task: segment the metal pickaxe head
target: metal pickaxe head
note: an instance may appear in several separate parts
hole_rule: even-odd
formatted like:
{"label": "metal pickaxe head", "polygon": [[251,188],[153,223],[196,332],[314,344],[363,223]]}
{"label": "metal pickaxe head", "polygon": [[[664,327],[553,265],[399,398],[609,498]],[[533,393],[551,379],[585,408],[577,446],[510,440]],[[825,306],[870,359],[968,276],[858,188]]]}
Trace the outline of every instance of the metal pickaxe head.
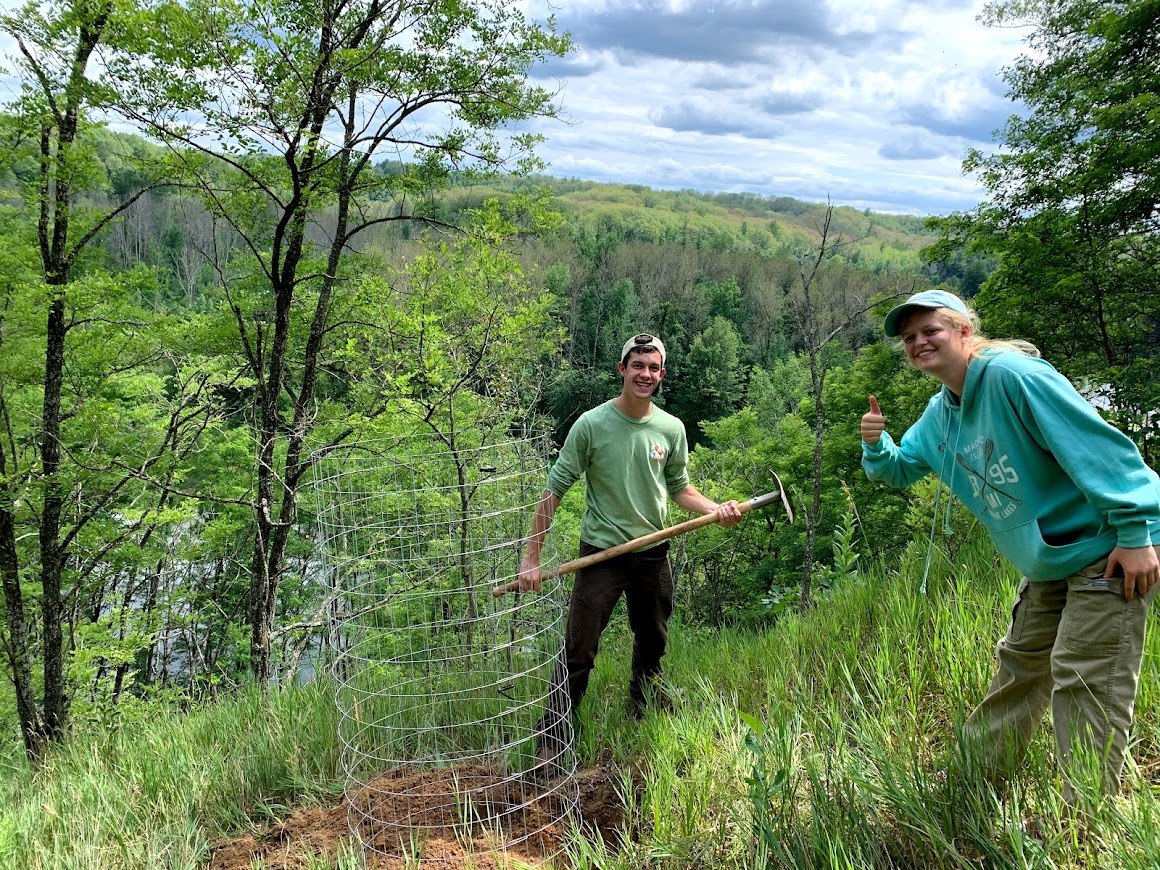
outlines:
{"label": "metal pickaxe head", "polygon": [[770,473],[775,483],[788,519],[791,524],[794,522],[794,515],[785,488],[776,472],[770,470]]}

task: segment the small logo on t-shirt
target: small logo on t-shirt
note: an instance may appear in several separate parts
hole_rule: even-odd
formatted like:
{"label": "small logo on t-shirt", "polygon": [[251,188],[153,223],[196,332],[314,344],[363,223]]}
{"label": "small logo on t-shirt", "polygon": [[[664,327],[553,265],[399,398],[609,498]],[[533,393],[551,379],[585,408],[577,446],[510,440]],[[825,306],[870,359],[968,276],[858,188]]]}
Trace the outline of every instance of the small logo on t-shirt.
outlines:
{"label": "small logo on t-shirt", "polygon": [[660,444],[654,444],[650,449],[650,459],[655,462],[660,462],[664,460],[666,452],[664,446]]}

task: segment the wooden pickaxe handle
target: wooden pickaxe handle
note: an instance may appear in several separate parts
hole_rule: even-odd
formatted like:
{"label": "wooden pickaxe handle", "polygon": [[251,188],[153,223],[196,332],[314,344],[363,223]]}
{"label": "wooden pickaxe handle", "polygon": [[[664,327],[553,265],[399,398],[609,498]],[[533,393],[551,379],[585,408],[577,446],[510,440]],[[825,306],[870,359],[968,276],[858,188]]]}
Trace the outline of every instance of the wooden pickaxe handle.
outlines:
{"label": "wooden pickaxe handle", "polygon": [[[714,512],[702,515],[668,528],[656,531],[610,548],[560,564],[541,573],[541,580],[547,580],[571,573],[626,553],[635,551],[716,522],[718,518]],[[792,524],[793,512],[779,478],[773,475],[779,486],[777,490],[755,497],[738,505],[742,514],[780,500]],[[493,598],[519,589],[520,583],[519,578],[492,589]]]}

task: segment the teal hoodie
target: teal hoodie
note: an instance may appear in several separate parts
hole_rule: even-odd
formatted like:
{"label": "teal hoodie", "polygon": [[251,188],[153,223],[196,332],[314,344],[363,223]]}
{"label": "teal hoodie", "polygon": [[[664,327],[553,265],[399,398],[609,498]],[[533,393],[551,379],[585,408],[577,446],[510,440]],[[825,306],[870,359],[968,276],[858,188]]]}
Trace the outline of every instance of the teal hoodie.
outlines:
{"label": "teal hoodie", "polygon": [[999,552],[1031,580],[1061,579],[1108,555],[1115,546],[1136,547],[1160,544],[1160,479],[1144,462],[1132,441],[1102,419],[1070,383],[1046,361],[1013,352],[993,352],[974,358],[969,364],[961,401],[946,386],[930,400],[923,414],[897,445],[885,431],[877,445],[863,444],[863,466],[869,478],[901,489],[934,472],[988,530]]}

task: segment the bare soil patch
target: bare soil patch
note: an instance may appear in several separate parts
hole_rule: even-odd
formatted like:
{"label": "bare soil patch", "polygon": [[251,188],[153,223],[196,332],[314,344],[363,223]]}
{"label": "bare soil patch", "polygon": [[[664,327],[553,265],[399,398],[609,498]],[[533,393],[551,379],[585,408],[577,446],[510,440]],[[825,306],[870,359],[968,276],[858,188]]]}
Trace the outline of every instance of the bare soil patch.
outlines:
{"label": "bare soil patch", "polygon": [[[467,766],[389,772],[347,795],[339,804],[331,808],[303,807],[270,828],[215,845],[207,870],[241,870],[260,860],[265,870],[306,870],[312,859],[337,857],[341,849],[353,842],[347,818],[354,818],[363,840],[375,848],[367,851],[367,865],[384,870],[401,870],[409,865],[400,846],[400,838],[408,841],[407,851],[421,850],[421,866],[446,870],[503,870],[513,859],[534,865],[560,852],[570,821],[559,822],[562,803],[551,782],[530,788],[527,782],[514,781],[486,767]],[[579,822],[589,831],[611,842],[624,822],[624,807],[617,790],[615,773],[603,764],[577,772]],[[454,822],[448,806],[468,785],[476,803],[486,808],[486,816],[497,819],[502,835],[478,827],[467,830]]]}

